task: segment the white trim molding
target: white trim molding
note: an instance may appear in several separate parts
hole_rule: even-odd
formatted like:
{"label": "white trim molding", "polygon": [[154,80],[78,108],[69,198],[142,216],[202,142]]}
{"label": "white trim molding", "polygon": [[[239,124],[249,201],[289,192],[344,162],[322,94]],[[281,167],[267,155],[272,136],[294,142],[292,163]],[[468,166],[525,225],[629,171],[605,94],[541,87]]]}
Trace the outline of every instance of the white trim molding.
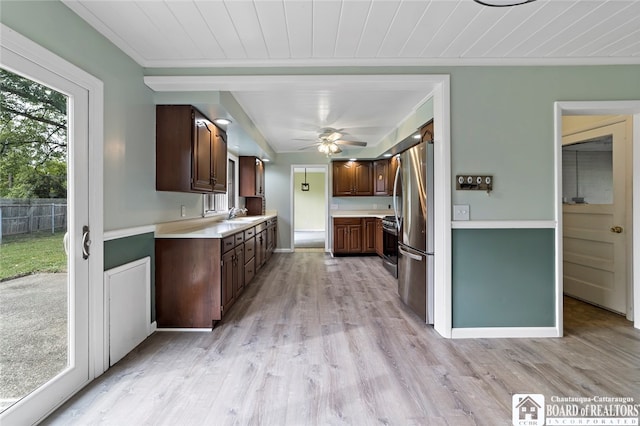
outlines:
{"label": "white trim molding", "polygon": [[104,241],[109,241],[127,237],[139,235],[147,233],[155,233],[156,229],[156,225],[147,225],[145,226],[133,227],[129,228],[117,229],[119,230],[106,231],[104,234]]}
{"label": "white trim molding", "polygon": [[556,225],[556,221],[550,220],[522,220],[524,221],[510,220],[505,221],[497,220],[492,220],[490,221],[453,221],[451,224],[452,229],[555,229]]}
{"label": "white trim molding", "polygon": [[537,338],[562,337],[561,329],[554,327],[481,327],[477,328],[452,328],[452,339],[480,338]]}
{"label": "white trim molding", "polygon": [[633,217],[632,221],[634,225],[632,238],[633,242],[633,265],[632,294],[628,295],[633,304],[630,308],[635,328],[640,329],[640,272],[640,241],[640,191],[640,167],[636,166],[640,164],[640,100],[625,100],[621,101],[559,101],[554,103],[555,145],[555,209],[556,219],[558,223],[556,235],[556,315],[562,332],[562,298],[563,294],[562,267],[563,250],[562,243],[562,197],[561,151],[562,143],[562,115],[633,115],[633,178]]}

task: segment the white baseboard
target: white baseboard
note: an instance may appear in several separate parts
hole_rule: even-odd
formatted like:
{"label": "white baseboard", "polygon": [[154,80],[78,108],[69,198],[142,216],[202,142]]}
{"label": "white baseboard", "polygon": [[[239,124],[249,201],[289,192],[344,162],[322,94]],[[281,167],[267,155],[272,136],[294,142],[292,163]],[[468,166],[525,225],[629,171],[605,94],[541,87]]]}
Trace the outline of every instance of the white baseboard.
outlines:
{"label": "white baseboard", "polygon": [[452,331],[451,338],[455,339],[470,338],[540,338],[561,337],[562,335],[556,327],[483,327],[479,328],[453,328]]}
{"label": "white baseboard", "polygon": [[294,250],[290,248],[277,248],[273,251],[276,253],[292,253]]}
{"label": "white baseboard", "polygon": [[154,321],[149,325],[149,335],[153,334],[156,330],[157,332],[157,323],[158,322]]}

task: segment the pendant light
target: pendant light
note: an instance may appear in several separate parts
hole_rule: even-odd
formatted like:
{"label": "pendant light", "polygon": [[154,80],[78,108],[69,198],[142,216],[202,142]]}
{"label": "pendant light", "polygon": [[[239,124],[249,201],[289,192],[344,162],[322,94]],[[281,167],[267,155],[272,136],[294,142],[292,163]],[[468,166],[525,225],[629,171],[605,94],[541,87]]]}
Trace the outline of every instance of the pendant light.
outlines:
{"label": "pendant light", "polygon": [[304,181],[301,185],[301,190],[304,191],[309,191],[310,189],[309,183],[307,183],[307,170],[305,167],[304,171],[305,175],[304,177]]}
{"label": "pendant light", "polygon": [[536,0],[474,0],[475,2],[484,6],[497,7],[507,7],[520,5],[532,2]]}

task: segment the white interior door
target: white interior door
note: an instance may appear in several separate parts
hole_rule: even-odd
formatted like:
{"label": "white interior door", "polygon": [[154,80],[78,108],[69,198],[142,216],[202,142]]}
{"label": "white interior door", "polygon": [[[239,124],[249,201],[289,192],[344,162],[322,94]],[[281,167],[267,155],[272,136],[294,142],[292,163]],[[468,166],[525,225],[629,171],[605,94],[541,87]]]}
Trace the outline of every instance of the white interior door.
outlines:
{"label": "white interior door", "polygon": [[[89,152],[88,133],[89,111],[87,90],[31,61],[3,45],[0,57],[2,68],[48,87],[66,96],[67,120],[67,219],[68,249],[66,265],[66,273],[62,274],[61,313],[66,330],[62,337],[64,341],[66,355],[60,368],[53,371],[51,376],[24,395],[18,395],[0,415],[0,423],[10,425],[27,425],[36,423],[84,385],[90,378],[89,363],[89,261],[83,254],[83,238],[87,240],[88,235],[83,234],[83,226],[89,224]],[[42,307],[32,310],[39,318],[42,329],[46,329],[48,312]],[[32,332],[27,327],[17,327],[20,333]],[[45,351],[47,347],[35,347],[32,352]],[[60,250],[62,250],[62,238],[60,238]],[[16,345],[21,344],[18,338]]]}
{"label": "white interior door", "polygon": [[626,313],[627,289],[627,238],[630,230],[626,229],[627,193],[627,160],[630,156],[627,147],[626,122],[621,122],[569,135],[563,137],[563,252],[564,293],[622,314]]}

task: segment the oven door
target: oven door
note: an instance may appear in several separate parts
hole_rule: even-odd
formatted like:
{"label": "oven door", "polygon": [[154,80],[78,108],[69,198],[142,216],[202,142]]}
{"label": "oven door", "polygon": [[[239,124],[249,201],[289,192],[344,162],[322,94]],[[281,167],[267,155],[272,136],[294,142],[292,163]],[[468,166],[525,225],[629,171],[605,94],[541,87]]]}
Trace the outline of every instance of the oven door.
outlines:
{"label": "oven door", "polygon": [[394,228],[383,227],[383,255],[382,259],[384,267],[395,277],[397,278],[398,274],[397,270],[398,256],[398,243],[397,230]]}

